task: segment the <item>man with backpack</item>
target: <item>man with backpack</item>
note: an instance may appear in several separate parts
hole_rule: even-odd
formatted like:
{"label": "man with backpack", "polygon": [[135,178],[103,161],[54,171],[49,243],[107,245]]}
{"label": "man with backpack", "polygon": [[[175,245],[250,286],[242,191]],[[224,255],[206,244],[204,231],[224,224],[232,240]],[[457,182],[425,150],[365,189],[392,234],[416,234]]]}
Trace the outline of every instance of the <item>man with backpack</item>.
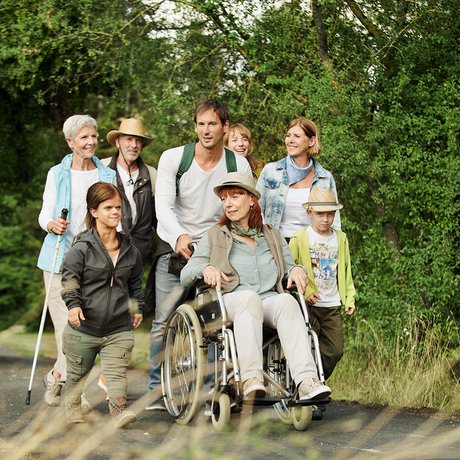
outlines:
{"label": "man with backpack", "polygon": [[222,213],[222,206],[213,191],[227,173],[237,171],[251,173],[250,166],[244,157],[237,155],[223,147],[223,138],[229,127],[229,115],[226,106],[215,100],[210,99],[202,102],[196,107],[194,119],[198,142],[167,150],[161,155],[158,166],[158,173],[155,192],[158,236],[167,244],[158,258],[154,269],[155,281],[155,311],[151,332],[150,359],[150,379],[151,399],[145,410],[165,410],[161,394],[161,358],[162,338],[166,322],[173,311],[182,300],[185,290],[181,286],[179,277],[181,261],[184,265],[192,253],[189,245],[198,242],[207,229],[218,221]]}

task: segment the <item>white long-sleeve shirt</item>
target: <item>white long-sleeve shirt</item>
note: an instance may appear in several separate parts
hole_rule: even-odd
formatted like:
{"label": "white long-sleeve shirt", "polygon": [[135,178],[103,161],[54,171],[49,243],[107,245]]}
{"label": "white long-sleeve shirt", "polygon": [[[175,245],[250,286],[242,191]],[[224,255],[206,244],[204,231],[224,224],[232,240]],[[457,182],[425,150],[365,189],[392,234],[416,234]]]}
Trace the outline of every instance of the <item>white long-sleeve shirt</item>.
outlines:
{"label": "white long-sleeve shirt", "polygon": [[[171,248],[175,249],[177,240],[181,234],[188,234],[194,241],[198,242],[206,230],[217,222],[224,213],[219,199],[214,193],[213,188],[220,184],[227,171],[225,153],[211,171],[204,171],[194,159],[188,171],[183,174],[180,180],[178,197],[176,194],[176,177],[182,157],[184,146],[166,150],[161,156],[158,165],[158,175],[155,189],[156,211],[158,222],[157,233],[160,238],[170,244]],[[251,169],[246,159],[239,155],[235,154],[238,171],[252,174]]]}
{"label": "white long-sleeve shirt", "polygon": [[[71,189],[72,205],[71,214],[69,217],[70,223],[67,228],[66,233],[66,249],[70,248],[74,237],[86,228],[84,222],[87,210],[86,199],[88,188],[99,180],[99,175],[97,169],[86,171],[75,170],[71,169]],[[54,215],[56,204],[56,188],[55,179],[51,169],[48,173],[45,187],[43,195],[43,204],[38,219],[39,223],[43,230],[48,231],[47,226],[49,222],[59,217]]]}

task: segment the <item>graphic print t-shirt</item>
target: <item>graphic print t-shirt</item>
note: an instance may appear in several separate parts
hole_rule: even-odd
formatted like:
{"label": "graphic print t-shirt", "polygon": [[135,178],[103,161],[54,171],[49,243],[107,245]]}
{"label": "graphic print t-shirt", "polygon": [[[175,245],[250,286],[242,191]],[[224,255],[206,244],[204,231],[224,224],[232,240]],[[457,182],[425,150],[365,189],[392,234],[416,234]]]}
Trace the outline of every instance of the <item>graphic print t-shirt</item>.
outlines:
{"label": "graphic print t-shirt", "polygon": [[327,236],[323,236],[315,232],[310,226],[306,230],[310,246],[310,255],[314,278],[314,282],[317,288],[320,299],[316,301],[315,306],[320,307],[335,307],[341,305],[340,295],[338,291],[337,278],[338,254],[338,246],[337,235],[333,229],[332,234]]}

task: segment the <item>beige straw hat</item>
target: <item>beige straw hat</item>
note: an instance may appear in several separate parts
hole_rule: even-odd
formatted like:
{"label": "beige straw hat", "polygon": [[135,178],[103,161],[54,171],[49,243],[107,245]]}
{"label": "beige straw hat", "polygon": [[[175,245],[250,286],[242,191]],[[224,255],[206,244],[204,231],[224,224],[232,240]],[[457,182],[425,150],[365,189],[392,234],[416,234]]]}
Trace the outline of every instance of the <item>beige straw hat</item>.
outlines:
{"label": "beige straw hat", "polygon": [[319,212],[323,212],[334,211],[342,209],[343,205],[338,203],[336,198],[331,188],[325,188],[315,187],[311,189],[307,202],[302,205],[306,210],[310,210]]}
{"label": "beige straw hat", "polygon": [[223,179],[220,185],[214,187],[214,192],[218,197],[220,191],[223,187],[230,186],[239,187],[244,189],[255,195],[258,200],[260,197],[259,191],[255,187],[255,181],[252,175],[242,172],[231,172],[226,175]]}
{"label": "beige straw hat", "polygon": [[115,146],[115,140],[121,135],[131,135],[143,138],[144,146],[149,145],[152,141],[152,139],[146,135],[146,130],[141,120],[134,118],[128,118],[123,120],[120,125],[119,130],[114,130],[110,131],[107,135],[107,139],[110,144]]}

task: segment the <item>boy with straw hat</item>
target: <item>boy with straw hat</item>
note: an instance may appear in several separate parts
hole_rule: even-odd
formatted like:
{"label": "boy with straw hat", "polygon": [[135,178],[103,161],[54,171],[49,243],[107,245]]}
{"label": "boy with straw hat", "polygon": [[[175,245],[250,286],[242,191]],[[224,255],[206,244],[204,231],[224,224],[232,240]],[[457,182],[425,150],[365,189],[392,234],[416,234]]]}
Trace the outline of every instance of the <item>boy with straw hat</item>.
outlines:
{"label": "boy with straw hat", "polygon": [[341,310],[343,305],[347,315],[352,315],[355,309],[355,290],[353,282],[348,241],[345,233],[340,230],[331,227],[337,210],[342,209],[331,189],[317,187],[312,189],[307,202],[302,205],[305,209],[312,224],[303,228],[295,233],[290,240],[289,246],[295,263],[304,267],[307,271],[309,282],[305,294],[312,320],[312,326],[318,336],[325,377],[327,381],[343,354],[344,339]]}

